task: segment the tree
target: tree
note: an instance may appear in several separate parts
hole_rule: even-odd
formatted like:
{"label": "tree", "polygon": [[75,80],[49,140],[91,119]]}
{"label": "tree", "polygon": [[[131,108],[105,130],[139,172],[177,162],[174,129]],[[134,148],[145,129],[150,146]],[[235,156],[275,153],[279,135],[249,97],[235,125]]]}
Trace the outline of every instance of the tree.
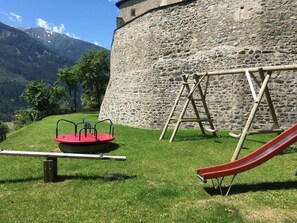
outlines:
{"label": "tree", "polygon": [[66,86],[68,91],[68,94],[71,100],[71,104],[69,104],[70,108],[74,111],[78,110],[77,109],[77,95],[80,85],[79,77],[78,73],[77,66],[74,66],[70,68],[67,67],[61,68],[58,70],[58,82],[63,83],[65,83]]}
{"label": "tree", "polygon": [[42,81],[31,81],[27,86],[22,95],[22,96],[28,103],[30,107],[41,112],[42,111],[52,111],[59,108],[59,103],[61,99],[65,96],[65,91],[63,87],[59,86],[53,86],[49,84],[47,84]]}
{"label": "tree", "polygon": [[6,139],[6,135],[9,131],[9,129],[7,125],[1,121],[0,122],[0,142]]}
{"label": "tree", "polygon": [[96,108],[100,107],[105,91],[109,78],[109,60],[106,51],[102,50],[98,51],[92,50],[82,55],[75,68],[79,71],[80,81],[82,87],[84,92],[81,98],[84,108]]}

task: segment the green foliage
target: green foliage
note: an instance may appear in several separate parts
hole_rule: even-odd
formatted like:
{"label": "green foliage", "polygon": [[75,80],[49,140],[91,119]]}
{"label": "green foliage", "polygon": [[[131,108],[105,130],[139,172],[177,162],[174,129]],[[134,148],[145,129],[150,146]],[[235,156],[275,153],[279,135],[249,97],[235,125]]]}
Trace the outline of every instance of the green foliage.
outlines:
{"label": "green foliage", "polygon": [[70,101],[69,106],[75,111],[77,108],[77,96],[80,88],[82,88],[83,92],[81,95],[81,99],[82,105],[84,109],[90,109],[99,108],[103,99],[105,92],[109,79],[109,61],[107,52],[103,50],[98,51],[94,50],[90,50],[90,51],[82,55],[81,59],[73,66],[71,68],[65,67],[58,70],[58,82],[63,83],[66,85],[67,90]]}
{"label": "green foliage", "polygon": [[81,98],[82,102],[84,108],[99,108],[101,104],[109,79],[109,61],[107,52],[102,50],[98,51],[92,50],[82,55],[75,68],[79,71],[81,85],[84,91]]}
{"label": "green foliage", "polygon": [[[180,130],[174,142],[168,143],[171,130],[162,142],[158,140],[162,130],[149,130],[115,125],[115,141],[110,145],[110,149],[103,152],[107,155],[124,155],[128,157],[125,162],[66,159],[58,159],[58,182],[43,184],[42,158],[18,157],[10,157],[0,156],[2,169],[0,177],[0,213],[2,222],[171,222],[245,222],[249,223],[258,222],[297,222],[296,179],[294,172],[296,168],[297,153],[293,152],[289,154],[280,155],[253,169],[237,175],[229,196],[225,197],[219,195],[219,191],[213,189],[211,181],[206,184],[199,181],[195,174],[195,168],[219,164],[230,161],[238,140],[228,137],[228,132],[219,132],[219,138],[203,137],[198,130]],[[98,113],[88,114],[77,113],[71,114],[47,117],[41,121],[33,123],[17,131],[9,133],[6,140],[0,144],[0,148],[30,151],[57,151],[58,143],[51,139],[55,136],[55,125],[57,120],[64,118],[74,121],[80,121],[84,118],[91,123],[95,123],[98,119]],[[261,146],[275,136],[274,134],[248,136],[240,155],[245,156]],[[117,173],[125,176],[125,180],[105,181],[104,176],[112,173]],[[69,133],[73,131],[73,125],[67,125],[61,126],[61,133]],[[109,129],[107,125],[100,128],[100,132]],[[225,178],[226,183],[230,182],[231,178]]]}
{"label": "green foliage", "polygon": [[58,70],[58,79],[57,81],[66,85],[67,91],[70,98],[70,104],[69,102],[70,108],[74,111],[78,110],[77,109],[77,95],[79,90],[80,84],[80,82],[78,72],[76,68],[76,66],[74,66],[70,68],[65,67]]}
{"label": "green foliage", "polygon": [[31,108],[26,109],[18,110],[15,114],[13,118],[13,121],[15,125],[15,129],[19,129],[31,123],[37,119],[39,115],[39,111],[36,110]]}
{"label": "green foliage", "polygon": [[9,131],[9,129],[7,125],[5,123],[0,120],[0,142],[6,139],[6,135]]}
{"label": "green foliage", "polygon": [[95,108],[98,108],[98,103],[97,96],[94,94],[87,93],[83,93],[81,96],[81,100],[83,108],[87,110],[91,110]]}
{"label": "green foliage", "polygon": [[28,103],[30,107],[41,112],[42,111],[52,111],[59,108],[59,101],[65,96],[65,92],[63,87],[59,86],[53,86],[49,84],[47,84],[42,81],[38,82],[39,81],[31,81],[27,86],[22,96]]}

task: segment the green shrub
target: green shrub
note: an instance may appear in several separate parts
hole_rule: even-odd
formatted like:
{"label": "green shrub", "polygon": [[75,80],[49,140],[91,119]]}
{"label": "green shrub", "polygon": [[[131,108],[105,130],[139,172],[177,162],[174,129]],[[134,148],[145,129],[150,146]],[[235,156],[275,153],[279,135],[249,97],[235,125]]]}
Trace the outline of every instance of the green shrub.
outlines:
{"label": "green shrub", "polygon": [[4,122],[0,121],[0,142],[6,139],[6,135],[9,131],[9,128],[8,127]]}
{"label": "green shrub", "polygon": [[29,109],[18,110],[15,114],[13,119],[15,126],[16,129],[18,129],[26,125],[31,123],[37,119],[39,115],[39,111],[36,110],[31,108],[27,108]]}

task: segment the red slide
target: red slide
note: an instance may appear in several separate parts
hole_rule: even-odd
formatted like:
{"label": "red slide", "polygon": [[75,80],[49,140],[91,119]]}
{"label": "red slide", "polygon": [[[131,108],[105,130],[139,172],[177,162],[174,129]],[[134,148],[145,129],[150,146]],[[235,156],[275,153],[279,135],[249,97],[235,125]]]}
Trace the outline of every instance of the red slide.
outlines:
{"label": "red slide", "polygon": [[290,128],[267,143],[255,151],[250,154],[232,162],[225,163],[220,165],[202,168],[197,168],[197,175],[199,179],[206,183],[207,179],[211,179],[216,178],[233,175],[246,171],[260,165],[266,161],[277,155],[282,151],[287,148],[294,143],[297,142],[297,123]]}

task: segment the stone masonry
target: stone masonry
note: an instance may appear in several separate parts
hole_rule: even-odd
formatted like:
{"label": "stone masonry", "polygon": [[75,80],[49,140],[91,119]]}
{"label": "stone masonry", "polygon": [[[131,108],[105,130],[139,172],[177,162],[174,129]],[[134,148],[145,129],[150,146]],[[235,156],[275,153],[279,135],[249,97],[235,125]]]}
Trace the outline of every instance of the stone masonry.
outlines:
{"label": "stone masonry", "polygon": [[[192,76],[197,73],[227,69],[264,66],[297,64],[297,0],[250,0],[246,1],[238,0],[190,0],[148,11],[115,31],[111,54],[111,76],[100,112],[100,118],[111,118],[115,123],[144,128],[162,128],[168,116],[181,84],[181,75],[186,74]],[[248,83],[244,75],[213,76],[210,80],[207,97],[208,106],[216,128],[224,129],[242,129],[251,109],[252,99]],[[276,111],[281,127],[287,127],[297,122],[297,71],[274,73],[269,86]],[[252,128],[259,128],[272,121],[267,106],[260,106]],[[194,126],[193,122],[186,126]]]}
{"label": "stone masonry", "polygon": [[183,1],[181,0],[121,0],[116,3],[117,7],[120,9],[119,16],[122,20],[124,24],[134,19],[148,11],[152,9],[158,8],[161,6],[169,5],[175,3]]}

